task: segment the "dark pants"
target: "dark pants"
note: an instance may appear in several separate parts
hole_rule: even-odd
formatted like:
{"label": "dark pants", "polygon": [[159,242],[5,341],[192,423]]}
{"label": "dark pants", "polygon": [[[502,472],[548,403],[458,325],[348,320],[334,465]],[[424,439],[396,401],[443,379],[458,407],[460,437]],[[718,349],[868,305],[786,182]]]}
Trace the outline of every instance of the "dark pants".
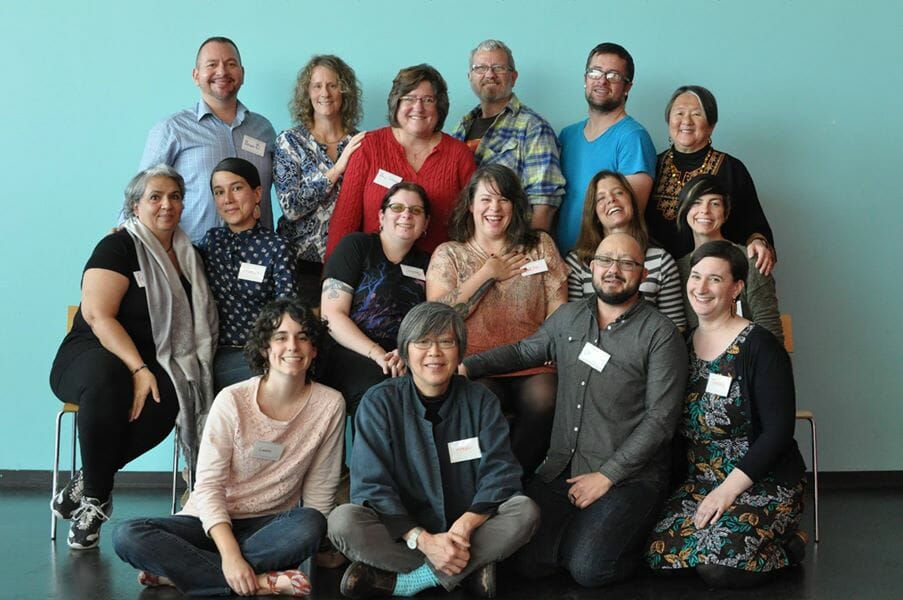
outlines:
{"label": "dark pants", "polygon": [[316,308],[320,306],[321,291],[321,279],[324,263],[308,261],[300,259],[296,262],[295,269],[295,288],[296,296],[303,302],[312,308]]}
{"label": "dark pants", "polygon": [[527,577],[546,577],[564,568],[580,585],[590,587],[610,584],[628,577],[640,563],[642,546],[655,523],[662,498],[661,486],[648,482],[629,482],[614,486],[604,495],[589,506],[582,510],[575,507],[568,498],[568,470],[548,484],[535,477],[526,493],[539,505],[541,512],[541,523],[534,537],[515,557],[519,568]]}
{"label": "dark pants", "polygon": [[133,377],[123,362],[103,347],[87,349],[62,368],[55,364],[50,377],[51,389],[60,400],[79,405],[78,432],[85,484],[84,495],[106,501],[112,491],[115,474],[128,463],[157,445],[172,431],[179,408],[176,392],[169,377],[158,363],[148,361],[148,367],[156,378],[161,400],[158,405],[149,395],[138,418],[132,422],[128,421],[134,394]]}
{"label": "dark pants", "polygon": [[347,413],[353,418],[362,397],[371,387],[385,380],[388,376],[383,373],[381,368],[371,359],[352,350],[348,349],[329,338],[325,345],[325,350],[318,361],[318,372],[315,376],[316,380],[340,391],[345,399]]}
{"label": "dark pants", "polygon": [[218,394],[223,388],[248,379],[254,375],[244,356],[242,348],[234,347],[219,347],[216,352],[214,359],[214,394]]}
{"label": "dark pants", "polygon": [[[212,539],[206,535],[199,519],[191,516],[177,515],[169,517],[129,520],[118,525],[113,532],[113,545],[118,557],[136,568],[157,576],[168,577],[182,593],[189,595],[206,596],[233,594],[223,574],[221,557]],[[232,529],[240,547],[242,555],[257,574],[277,570],[298,569],[301,563],[316,552],[326,532],[326,518],[315,509],[299,507],[285,513],[260,517],[232,520]]]}

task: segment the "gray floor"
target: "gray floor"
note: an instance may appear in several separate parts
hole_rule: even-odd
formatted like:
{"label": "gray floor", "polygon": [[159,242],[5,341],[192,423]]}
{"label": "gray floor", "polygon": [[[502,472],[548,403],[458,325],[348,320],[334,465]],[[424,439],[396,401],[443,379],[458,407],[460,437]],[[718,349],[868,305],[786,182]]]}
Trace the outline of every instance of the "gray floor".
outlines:
{"label": "gray floor", "polygon": [[[903,544],[899,543],[903,524],[903,491],[823,491],[821,501],[821,542],[816,548],[810,543],[804,565],[790,570],[767,588],[743,592],[720,592],[707,589],[694,575],[656,576],[645,574],[605,591],[583,589],[561,576],[541,582],[522,582],[505,572],[500,580],[500,598],[518,599],[565,598],[569,600],[624,599],[742,598],[795,599],[866,599],[903,598]],[[71,552],[64,542],[68,523],[61,523],[57,543],[49,541],[48,494],[33,490],[20,491],[0,491],[2,559],[0,563],[0,599],[157,599],[181,597],[175,590],[144,590],[136,581],[134,570],[119,561],[109,546],[109,526],[104,529],[99,551]],[[168,494],[164,491],[143,492],[117,491],[114,521],[141,515],[168,513]],[[319,571],[314,598],[340,598],[337,587],[343,569]],[[417,598],[464,598],[464,593],[425,592]],[[807,513],[804,523],[811,533],[812,516]]]}

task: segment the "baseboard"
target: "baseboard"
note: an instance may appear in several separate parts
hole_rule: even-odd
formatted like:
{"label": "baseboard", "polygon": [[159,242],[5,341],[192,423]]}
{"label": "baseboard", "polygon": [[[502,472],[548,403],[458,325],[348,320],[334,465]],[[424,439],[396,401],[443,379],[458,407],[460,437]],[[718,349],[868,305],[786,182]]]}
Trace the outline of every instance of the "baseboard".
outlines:
{"label": "baseboard", "polygon": [[[820,490],[903,490],[903,471],[840,471],[838,472],[819,472]],[[0,489],[50,489],[52,472],[44,470],[0,470]],[[136,472],[124,471],[116,475],[116,487],[126,489],[171,489],[172,479],[172,472]],[[68,472],[61,473],[61,481],[68,481]],[[808,472],[810,487],[812,483],[812,473]],[[179,488],[185,487],[180,477]]]}

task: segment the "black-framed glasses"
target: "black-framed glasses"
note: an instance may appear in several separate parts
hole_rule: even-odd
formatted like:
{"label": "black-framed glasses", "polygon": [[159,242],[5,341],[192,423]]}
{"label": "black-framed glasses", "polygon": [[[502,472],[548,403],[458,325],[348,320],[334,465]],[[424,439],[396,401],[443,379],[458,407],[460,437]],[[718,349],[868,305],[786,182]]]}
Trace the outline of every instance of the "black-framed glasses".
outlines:
{"label": "black-framed glasses", "polygon": [[495,74],[500,74],[512,71],[512,69],[507,65],[497,64],[489,65],[473,64],[471,67],[471,72],[481,75],[485,75],[491,70]]}
{"label": "black-framed glasses", "polygon": [[597,80],[604,78],[611,83],[617,83],[622,81],[629,83],[631,80],[617,71],[607,71],[596,68],[592,68],[585,71],[585,76],[590,79]]}
{"label": "black-framed glasses", "polygon": [[417,205],[408,206],[402,203],[391,203],[386,206],[386,208],[394,213],[399,214],[403,213],[406,209],[411,214],[415,216],[420,216],[425,214],[425,209],[423,206]]}
{"label": "black-framed glasses", "polygon": [[426,106],[431,106],[436,104],[437,100],[436,96],[423,96],[405,95],[400,98],[400,102],[407,105],[414,105],[418,103],[418,102]]}
{"label": "black-framed glasses", "polygon": [[410,342],[414,347],[423,350],[430,349],[435,343],[439,348],[446,349],[450,349],[457,346],[457,340],[453,338],[442,338],[438,339],[424,338]]}
{"label": "black-framed glasses", "polygon": [[620,270],[626,272],[631,272],[643,267],[643,263],[638,262],[630,259],[617,259],[607,256],[597,255],[599,256],[594,256],[592,260],[598,264],[603,269],[609,269],[613,264],[617,264]]}

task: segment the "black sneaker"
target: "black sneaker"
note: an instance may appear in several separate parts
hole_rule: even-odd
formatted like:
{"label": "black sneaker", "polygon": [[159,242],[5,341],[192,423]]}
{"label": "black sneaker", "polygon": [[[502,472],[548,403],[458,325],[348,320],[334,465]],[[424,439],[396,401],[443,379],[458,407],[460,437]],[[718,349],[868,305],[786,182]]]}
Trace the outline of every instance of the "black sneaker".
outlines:
{"label": "black sneaker", "polygon": [[68,545],[72,548],[82,550],[93,548],[99,544],[99,534],[102,523],[109,519],[112,513],[112,497],[102,504],[97,498],[83,497],[80,506],[72,512],[72,521],[67,541]]}
{"label": "black sneaker", "polygon": [[67,520],[71,518],[72,514],[80,505],[84,489],[84,480],[83,473],[80,469],[69,481],[65,487],[61,490],[52,498],[50,506],[52,511],[56,517]]}

